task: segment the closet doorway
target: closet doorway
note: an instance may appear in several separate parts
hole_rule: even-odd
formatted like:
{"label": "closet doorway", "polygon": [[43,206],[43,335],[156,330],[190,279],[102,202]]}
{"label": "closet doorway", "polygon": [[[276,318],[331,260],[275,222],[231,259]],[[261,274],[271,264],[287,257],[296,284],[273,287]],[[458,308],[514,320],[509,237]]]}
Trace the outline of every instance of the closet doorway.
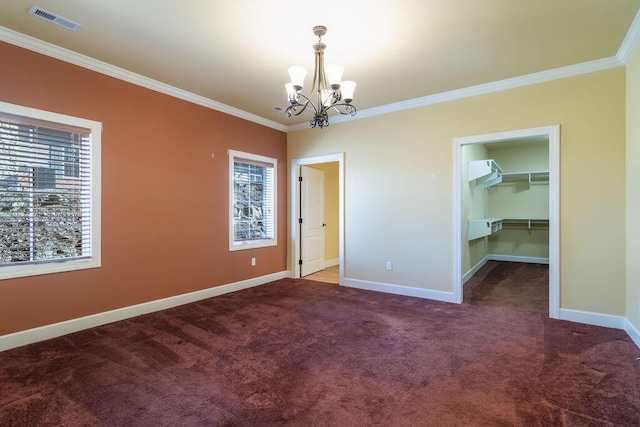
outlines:
{"label": "closet doorway", "polygon": [[[558,319],[559,313],[559,126],[545,127],[458,138],[454,139],[455,161],[455,229],[454,294],[456,302],[462,302],[465,295],[465,283],[469,283],[466,300],[472,295],[491,298],[500,304],[500,292],[507,297],[521,289],[523,298],[529,298],[523,306],[540,308],[541,300],[546,305],[546,295],[540,295],[539,286],[535,292],[524,282],[531,281],[533,286],[546,285],[548,263],[548,312],[550,317]],[[489,288],[495,295],[482,294]],[[524,292],[532,292],[525,297]]]}
{"label": "closet doorway", "polygon": [[[302,277],[330,283],[342,283],[344,276],[344,194],[343,189],[344,153],[320,156],[291,160],[291,220],[290,224],[291,236],[290,253],[293,276],[297,278]],[[300,179],[306,172],[314,175],[323,176],[324,181],[322,186],[324,195],[323,208],[323,215],[318,214],[320,209],[309,204],[309,200],[317,199],[314,194],[309,194],[320,185],[309,185]],[[307,222],[318,223],[323,236],[322,250],[318,245],[311,245],[316,238],[305,224],[303,214],[307,216]],[[321,266],[311,266],[308,261],[321,259]]]}

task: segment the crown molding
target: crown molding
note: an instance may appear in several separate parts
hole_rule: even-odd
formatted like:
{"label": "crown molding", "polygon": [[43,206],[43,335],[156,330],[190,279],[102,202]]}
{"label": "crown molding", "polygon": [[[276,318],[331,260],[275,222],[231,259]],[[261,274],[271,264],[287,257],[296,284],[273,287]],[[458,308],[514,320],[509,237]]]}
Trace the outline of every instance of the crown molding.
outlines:
{"label": "crown molding", "polygon": [[[616,56],[488,83],[417,98],[362,110],[355,116],[331,116],[331,122],[335,124],[461,99],[496,92],[609,69],[624,66],[640,39],[640,11],[635,19]],[[289,125],[281,124],[213,100],[157,81],[126,70],[3,27],[0,27],[0,40],[57,59],[152,90],[277,130],[287,132],[309,129],[308,122]]]}
{"label": "crown molding", "polygon": [[622,63],[626,65],[638,44],[640,40],[640,10],[636,15],[618,51],[616,56]]}
{"label": "crown molding", "polygon": [[[405,110],[487,94],[500,91],[541,83],[574,76],[616,68],[625,65],[616,57],[610,57],[601,59],[512,78],[474,86],[417,98],[358,111],[357,116],[332,116],[331,120],[333,124],[387,114]],[[307,129],[309,125],[305,122],[289,126],[287,131],[294,131]]]}
{"label": "crown molding", "polygon": [[121,80],[192,103],[255,123],[284,132],[288,131],[287,126],[210,99],[143,76],[95,59],[6,28],[0,26],[0,40],[35,52]]}

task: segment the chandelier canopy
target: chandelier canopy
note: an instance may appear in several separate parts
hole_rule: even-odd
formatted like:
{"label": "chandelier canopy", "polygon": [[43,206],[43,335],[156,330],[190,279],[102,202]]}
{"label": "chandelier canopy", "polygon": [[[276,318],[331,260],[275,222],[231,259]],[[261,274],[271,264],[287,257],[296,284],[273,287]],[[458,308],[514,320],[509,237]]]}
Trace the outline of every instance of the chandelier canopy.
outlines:
{"label": "chandelier canopy", "polygon": [[329,111],[333,109],[343,115],[356,115],[356,107],[351,104],[356,83],[352,81],[342,81],[343,66],[337,65],[329,65],[325,71],[324,62],[324,52],[326,45],[320,40],[327,32],[327,26],[315,26],[312,31],[318,38],[318,42],[313,45],[315,53],[315,61],[313,81],[309,97],[305,96],[302,91],[307,70],[300,66],[290,67],[288,71],[292,82],[285,85],[287,91],[289,107],[285,111],[286,117],[297,116],[307,109],[312,112],[314,116],[310,122],[312,128],[318,126],[322,128],[329,125]]}

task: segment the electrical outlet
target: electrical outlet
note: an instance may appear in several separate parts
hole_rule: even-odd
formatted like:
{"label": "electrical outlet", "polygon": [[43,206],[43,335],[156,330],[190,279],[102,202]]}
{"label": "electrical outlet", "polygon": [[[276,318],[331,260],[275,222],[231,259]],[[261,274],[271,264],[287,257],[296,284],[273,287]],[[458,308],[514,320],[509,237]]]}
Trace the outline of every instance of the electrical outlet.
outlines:
{"label": "electrical outlet", "polygon": [[254,266],[256,265],[256,258],[254,257],[252,258],[251,259],[251,265]]}
{"label": "electrical outlet", "polygon": [[386,270],[388,271],[392,271],[393,269],[393,263],[391,261],[387,261],[386,264]]}

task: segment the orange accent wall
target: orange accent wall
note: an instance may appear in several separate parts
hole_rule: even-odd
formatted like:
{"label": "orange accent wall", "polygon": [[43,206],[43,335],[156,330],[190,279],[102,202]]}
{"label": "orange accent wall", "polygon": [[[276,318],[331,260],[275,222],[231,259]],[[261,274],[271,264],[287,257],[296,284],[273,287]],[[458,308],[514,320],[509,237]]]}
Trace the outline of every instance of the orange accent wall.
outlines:
{"label": "orange accent wall", "polygon": [[[8,44],[0,42],[0,100],[7,102],[102,122],[102,268],[0,281],[0,335],[256,277],[286,270],[286,133],[272,129],[181,100]],[[228,148],[278,158],[278,247],[228,252]],[[257,266],[251,267],[251,257],[256,257]]]}

